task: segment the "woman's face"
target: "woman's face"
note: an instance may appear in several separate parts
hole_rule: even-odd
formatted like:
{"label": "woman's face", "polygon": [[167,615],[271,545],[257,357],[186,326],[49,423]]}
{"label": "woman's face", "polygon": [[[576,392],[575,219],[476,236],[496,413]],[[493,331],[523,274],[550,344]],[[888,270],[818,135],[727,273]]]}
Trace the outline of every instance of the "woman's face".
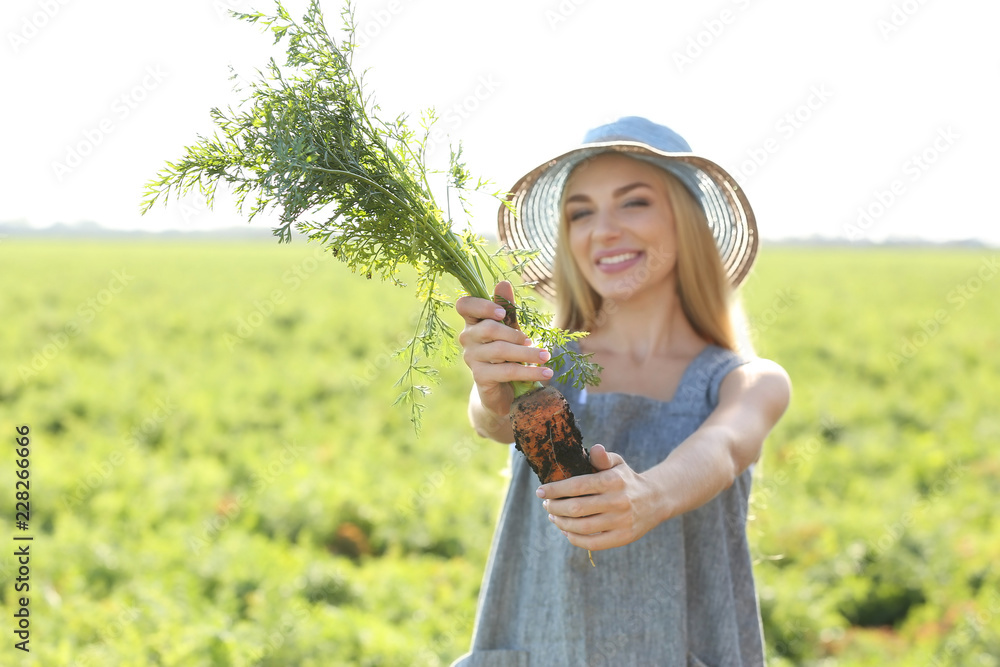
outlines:
{"label": "woman's face", "polygon": [[574,170],[566,185],[564,211],[571,253],[579,270],[594,290],[605,299],[628,300],[640,292],[655,289],[675,289],[676,234],[674,217],[661,171],[658,167],[620,154],[611,153],[600,155],[583,163]]}

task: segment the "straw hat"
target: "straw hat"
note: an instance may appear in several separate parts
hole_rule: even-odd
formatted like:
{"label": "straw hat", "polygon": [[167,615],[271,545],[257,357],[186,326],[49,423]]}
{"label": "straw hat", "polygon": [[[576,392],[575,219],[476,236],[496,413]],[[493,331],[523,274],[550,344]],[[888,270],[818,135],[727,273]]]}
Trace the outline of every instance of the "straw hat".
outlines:
{"label": "straw hat", "polygon": [[585,159],[607,152],[619,152],[657,165],[675,176],[694,196],[704,210],[728,277],[734,289],[745,279],[754,261],[758,247],[758,236],[754,215],[743,190],[725,170],[710,160],[693,154],[688,143],[671,129],[634,115],[594,129],[586,134],[582,145],[537,167],[517,181],[508,198],[516,212],[501,204],[499,214],[499,240],[509,248],[516,250],[539,250],[539,255],[525,266],[524,278],[549,298],[554,296],[553,267],[563,189],[572,170]]}

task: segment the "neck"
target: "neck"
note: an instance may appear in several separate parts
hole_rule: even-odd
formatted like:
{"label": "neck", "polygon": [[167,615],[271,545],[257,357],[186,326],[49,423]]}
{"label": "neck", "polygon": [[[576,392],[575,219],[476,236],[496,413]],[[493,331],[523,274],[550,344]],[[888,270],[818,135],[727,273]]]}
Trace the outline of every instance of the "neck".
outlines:
{"label": "neck", "polygon": [[655,355],[671,356],[675,355],[688,356],[698,353],[705,345],[705,340],[698,335],[684,313],[673,280],[660,289],[644,290],[625,299],[605,298],[598,314],[597,323],[584,342],[589,351],[608,347],[641,361]]}

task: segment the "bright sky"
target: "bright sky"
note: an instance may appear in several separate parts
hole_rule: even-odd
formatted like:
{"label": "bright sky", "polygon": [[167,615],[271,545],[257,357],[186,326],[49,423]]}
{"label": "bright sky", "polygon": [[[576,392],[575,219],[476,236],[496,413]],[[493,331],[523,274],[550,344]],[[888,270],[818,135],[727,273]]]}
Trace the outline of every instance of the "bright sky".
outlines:
{"label": "bright sky", "polygon": [[[589,127],[626,115],[644,115],[675,128],[700,154],[715,160],[737,177],[748,191],[764,239],[813,235],[854,238],[917,237],[935,240],[977,238],[1000,245],[995,195],[1000,153],[1000,40],[1000,4],[992,0],[846,0],[837,3],[784,0],[717,0],[707,3],[637,0],[509,0],[492,3],[455,0],[359,0],[356,12],[361,34],[358,63],[369,68],[368,84],[388,116],[435,106],[452,140],[463,140],[469,167],[506,188],[528,169],[577,144]],[[4,159],[0,161],[0,221],[24,220],[35,226],[91,220],[113,228],[198,229],[246,224],[228,203],[209,212],[195,200],[138,216],[143,184],[199,135],[213,132],[208,109],[233,103],[228,65],[247,77],[267,61],[271,40],[256,28],[227,16],[226,10],[272,9],[265,0],[176,0],[160,3],[110,0],[6,0],[0,47]],[[485,200],[476,208],[476,229],[494,229],[496,206]],[[324,0],[328,27],[336,27],[342,3]],[[289,0],[286,6],[299,17],[305,0]]]}

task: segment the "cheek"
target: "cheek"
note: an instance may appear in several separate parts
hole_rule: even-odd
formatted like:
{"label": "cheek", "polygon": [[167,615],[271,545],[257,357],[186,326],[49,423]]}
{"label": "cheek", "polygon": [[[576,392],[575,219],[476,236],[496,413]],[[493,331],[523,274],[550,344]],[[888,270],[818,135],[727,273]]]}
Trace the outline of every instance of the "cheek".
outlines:
{"label": "cheek", "polygon": [[672,216],[664,217],[652,217],[646,221],[645,235],[652,247],[657,248],[660,252],[673,253],[677,246],[677,234],[675,222]]}
{"label": "cheek", "polygon": [[671,253],[675,252],[678,246],[678,239],[675,226],[671,219],[664,234],[664,243]]}
{"label": "cheek", "polygon": [[581,270],[586,271],[589,264],[589,250],[587,246],[587,237],[577,228],[570,227],[567,236],[571,254],[576,263],[577,267]]}

